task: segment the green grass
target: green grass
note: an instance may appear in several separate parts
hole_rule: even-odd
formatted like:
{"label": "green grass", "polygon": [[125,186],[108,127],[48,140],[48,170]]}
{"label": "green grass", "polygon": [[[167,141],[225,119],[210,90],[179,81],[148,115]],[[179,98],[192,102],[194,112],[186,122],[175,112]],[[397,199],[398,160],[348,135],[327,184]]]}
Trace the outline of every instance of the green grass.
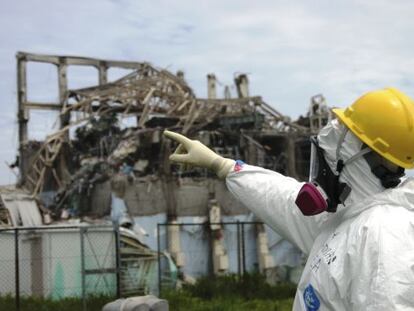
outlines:
{"label": "green grass", "polygon": [[[50,298],[43,298],[31,296],[32,297],[21,297],[20,304],[20,310],[23,311],[79,311],[83,310],[83,303],[81,299],[77,297],[68,298],[64,298],[59,300],[55,300]],[[102,307],[108,302],[115,300],[117,298],[105,296],[89,296],[86,302],[87,308],[88,311],[101,311]],[[8,295],[6,296],[0,296],[0,310],[15,311],[15,297]]]}
{"label": "green grass", "polygon": [[171,311],[187,310],[194,311],[227,311],[238,310],[242,311],[253,310],[261,311],[268,310],[280,311],[291,310],[296,289],[295,284],[280,284],[272,286],[265,282],[265,278],[261,275],[257,274],[248,274],[241,278],[234,275],[230,275],[211,278],[212,277],[200,278],[195,285],[186,285],[181,290],[175,291],[170,290],[164,291],[162,297],[168,300]]}
{"label": "green grass", "polygon": [[288,283],[283,283],[276,285],[271,285],[267,283],[263,275],[255,273],[256,274],[246,274],[240,278],[235,274],[216,277],[205,277],[198,279],[196,285],[187,285],[182,288],[193,296],[205,299],[209,299],[221,297],[222,298],[264,299],[281,299],[294,297],[296,290],[296,285]]}
{"label": "green grass", "polygon": [[249,300],[241,298],[226,298],[220,297],[207,300],[192,296],[184,291],[180,291],[176,292],[169,292],[162,296],[168,300],[170,309],[172,311],[237,311],[250,311],[254,310],[259,311],[288,311],[292,310],[293,298],[283,299],[280,300],[276,299],[249,299]]}
{"label": "green grass", "polygon": [[[234,275],[229,275],[211,278],[211,277],[200,278],[195,285],[185,285],[181,290],[163,290],[161,297],[168,300],[171,311],[250,311],[254,310],[261,311],[287,311],[292,309],[293,299],[296,290],[296,286],[292,284],[280,284],[272,286],[266,283],[264,276],[257,274],[248,274],[241,278]],[[60,300],[56,300],[48,298],[30,297],[21,297],[21,311],[79,311],[83,310],[82,300],[78,297],[74,298],[65,298]],[[87,311],[100,311],[106,303],[115,299],[114,297],[104,296],[89,296],[87,300]],[[15,311],[15,299],[11,296],[0,296],[0,310]]]}

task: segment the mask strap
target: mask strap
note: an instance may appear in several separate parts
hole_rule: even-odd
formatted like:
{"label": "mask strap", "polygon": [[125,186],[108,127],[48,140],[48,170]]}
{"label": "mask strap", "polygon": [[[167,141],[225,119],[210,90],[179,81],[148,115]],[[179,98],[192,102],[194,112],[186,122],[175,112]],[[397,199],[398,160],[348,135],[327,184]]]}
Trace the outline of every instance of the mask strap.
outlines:
{"label": "mask strap", "polygon": [[372,151],[369,147],[365,147],[365,148],[361,150],[357,153],[344,162],[344,165],[346,165],[354,161],[364,155]]}

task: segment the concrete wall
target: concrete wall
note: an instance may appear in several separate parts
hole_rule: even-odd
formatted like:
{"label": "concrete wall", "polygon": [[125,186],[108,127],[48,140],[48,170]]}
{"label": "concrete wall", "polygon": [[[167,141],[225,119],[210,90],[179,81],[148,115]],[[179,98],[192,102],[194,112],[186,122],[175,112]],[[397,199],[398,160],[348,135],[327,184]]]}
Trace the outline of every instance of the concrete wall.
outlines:
{"label": "concrete wall", "polygon": [[[209,178],[197,180],[189,178],[184,178],[175,181],[172,186],[176,203],[176,216],[204,216],[208,215],[208,206],[209,196],[215,197],[221,207],[223,215],[234,215],[247,214],[248,210],[240,204],[236,202],[225,186],[224,182],[215,179]],[[166,194],[161,180],[157,178],[155,179],[139,179],[125,183],[124,199],[126,203],[131,216],[148,216],[167,212]],[[99,215],[108,215],[110,208],[110,188],[109,182],[95,187],[94,193],[92,197],[92,213]]]}

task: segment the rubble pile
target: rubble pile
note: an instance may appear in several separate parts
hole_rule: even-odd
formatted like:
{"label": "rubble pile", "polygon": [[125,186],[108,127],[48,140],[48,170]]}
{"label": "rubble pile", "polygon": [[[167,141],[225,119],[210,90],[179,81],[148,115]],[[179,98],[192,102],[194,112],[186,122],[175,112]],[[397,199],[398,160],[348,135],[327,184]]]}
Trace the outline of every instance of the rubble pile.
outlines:
{"label": "rubble pile", "polygon": [[[195,180],[213,179],[209,172],[196,168],[184,169],[169,164],[168,157],[174,147],[170,141],[163,139],[162,132],[167,129],[179,132],[201,141],[223,156],[238,159],[302,179],[306,179],[309,153],[308,137],[327,121],[331,115],[321,95],[312,98],[311,109],[307,116],[294,122],[274,109],[259,96],[249,96],[247,76],[243,74],[236,76],[235,81],[238,97],[232,99],[227,92],[226,98],[218,99],[215,93],[215,75],[208,75],[209,99],[198,98],[185,80],[182,72],[174,74],[166,70],[158,69],[147,63],[123,63],[80,58],[46,56],[18,53],[19,69],[28,61],[50,62],[56,64],[59,72],[65,72],[67,64],[92,65],[99,69],[100,85],[81,89],[69,90],[62,86],[60,103],[47,106],[28,102],[24,97],[19,96],[20,153],[18,160],[20,171],[20,185],[41,203],[43,212],[55,219],[71,217],[100,216],[110,213],[107,207],[97,207],[96,189],[101,189],[101,199],[110,205],[108,193],[125,195],[125,188],[138,182],[159,181],[169,216],[175,217],[177,201],[173,184],[188,178]],[[21,110],[40,107],[44,109],[60,107],[60,129],[48,135],[43,142],[28,141],[25,127],[28,119],[22,117]],[[132,68],[132,72],[114,82],[107,82],[105,71],[110,64]],[[19,87],[24,91],[26,86],[18,75]],[[60,86],[67,80],[63,74],[59,78]]]}

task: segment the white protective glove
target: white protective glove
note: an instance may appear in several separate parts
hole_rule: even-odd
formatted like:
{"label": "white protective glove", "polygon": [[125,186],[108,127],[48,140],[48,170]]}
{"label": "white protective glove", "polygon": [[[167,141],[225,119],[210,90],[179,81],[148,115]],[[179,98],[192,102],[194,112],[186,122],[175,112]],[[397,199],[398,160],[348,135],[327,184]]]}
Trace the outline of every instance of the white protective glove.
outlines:
{"label": "white protective glove", "polygon": [[169,156],[170,161],[187,165],[197,166],[210,169],[215,172],[220,179],[225,179],[227,175],[231,172],[235,164],[234,160],[221,157],[198,140],[192,140],[180,134],[166,130],[164,133],[165,136],[179,143],[178,147],[173,154]]}

